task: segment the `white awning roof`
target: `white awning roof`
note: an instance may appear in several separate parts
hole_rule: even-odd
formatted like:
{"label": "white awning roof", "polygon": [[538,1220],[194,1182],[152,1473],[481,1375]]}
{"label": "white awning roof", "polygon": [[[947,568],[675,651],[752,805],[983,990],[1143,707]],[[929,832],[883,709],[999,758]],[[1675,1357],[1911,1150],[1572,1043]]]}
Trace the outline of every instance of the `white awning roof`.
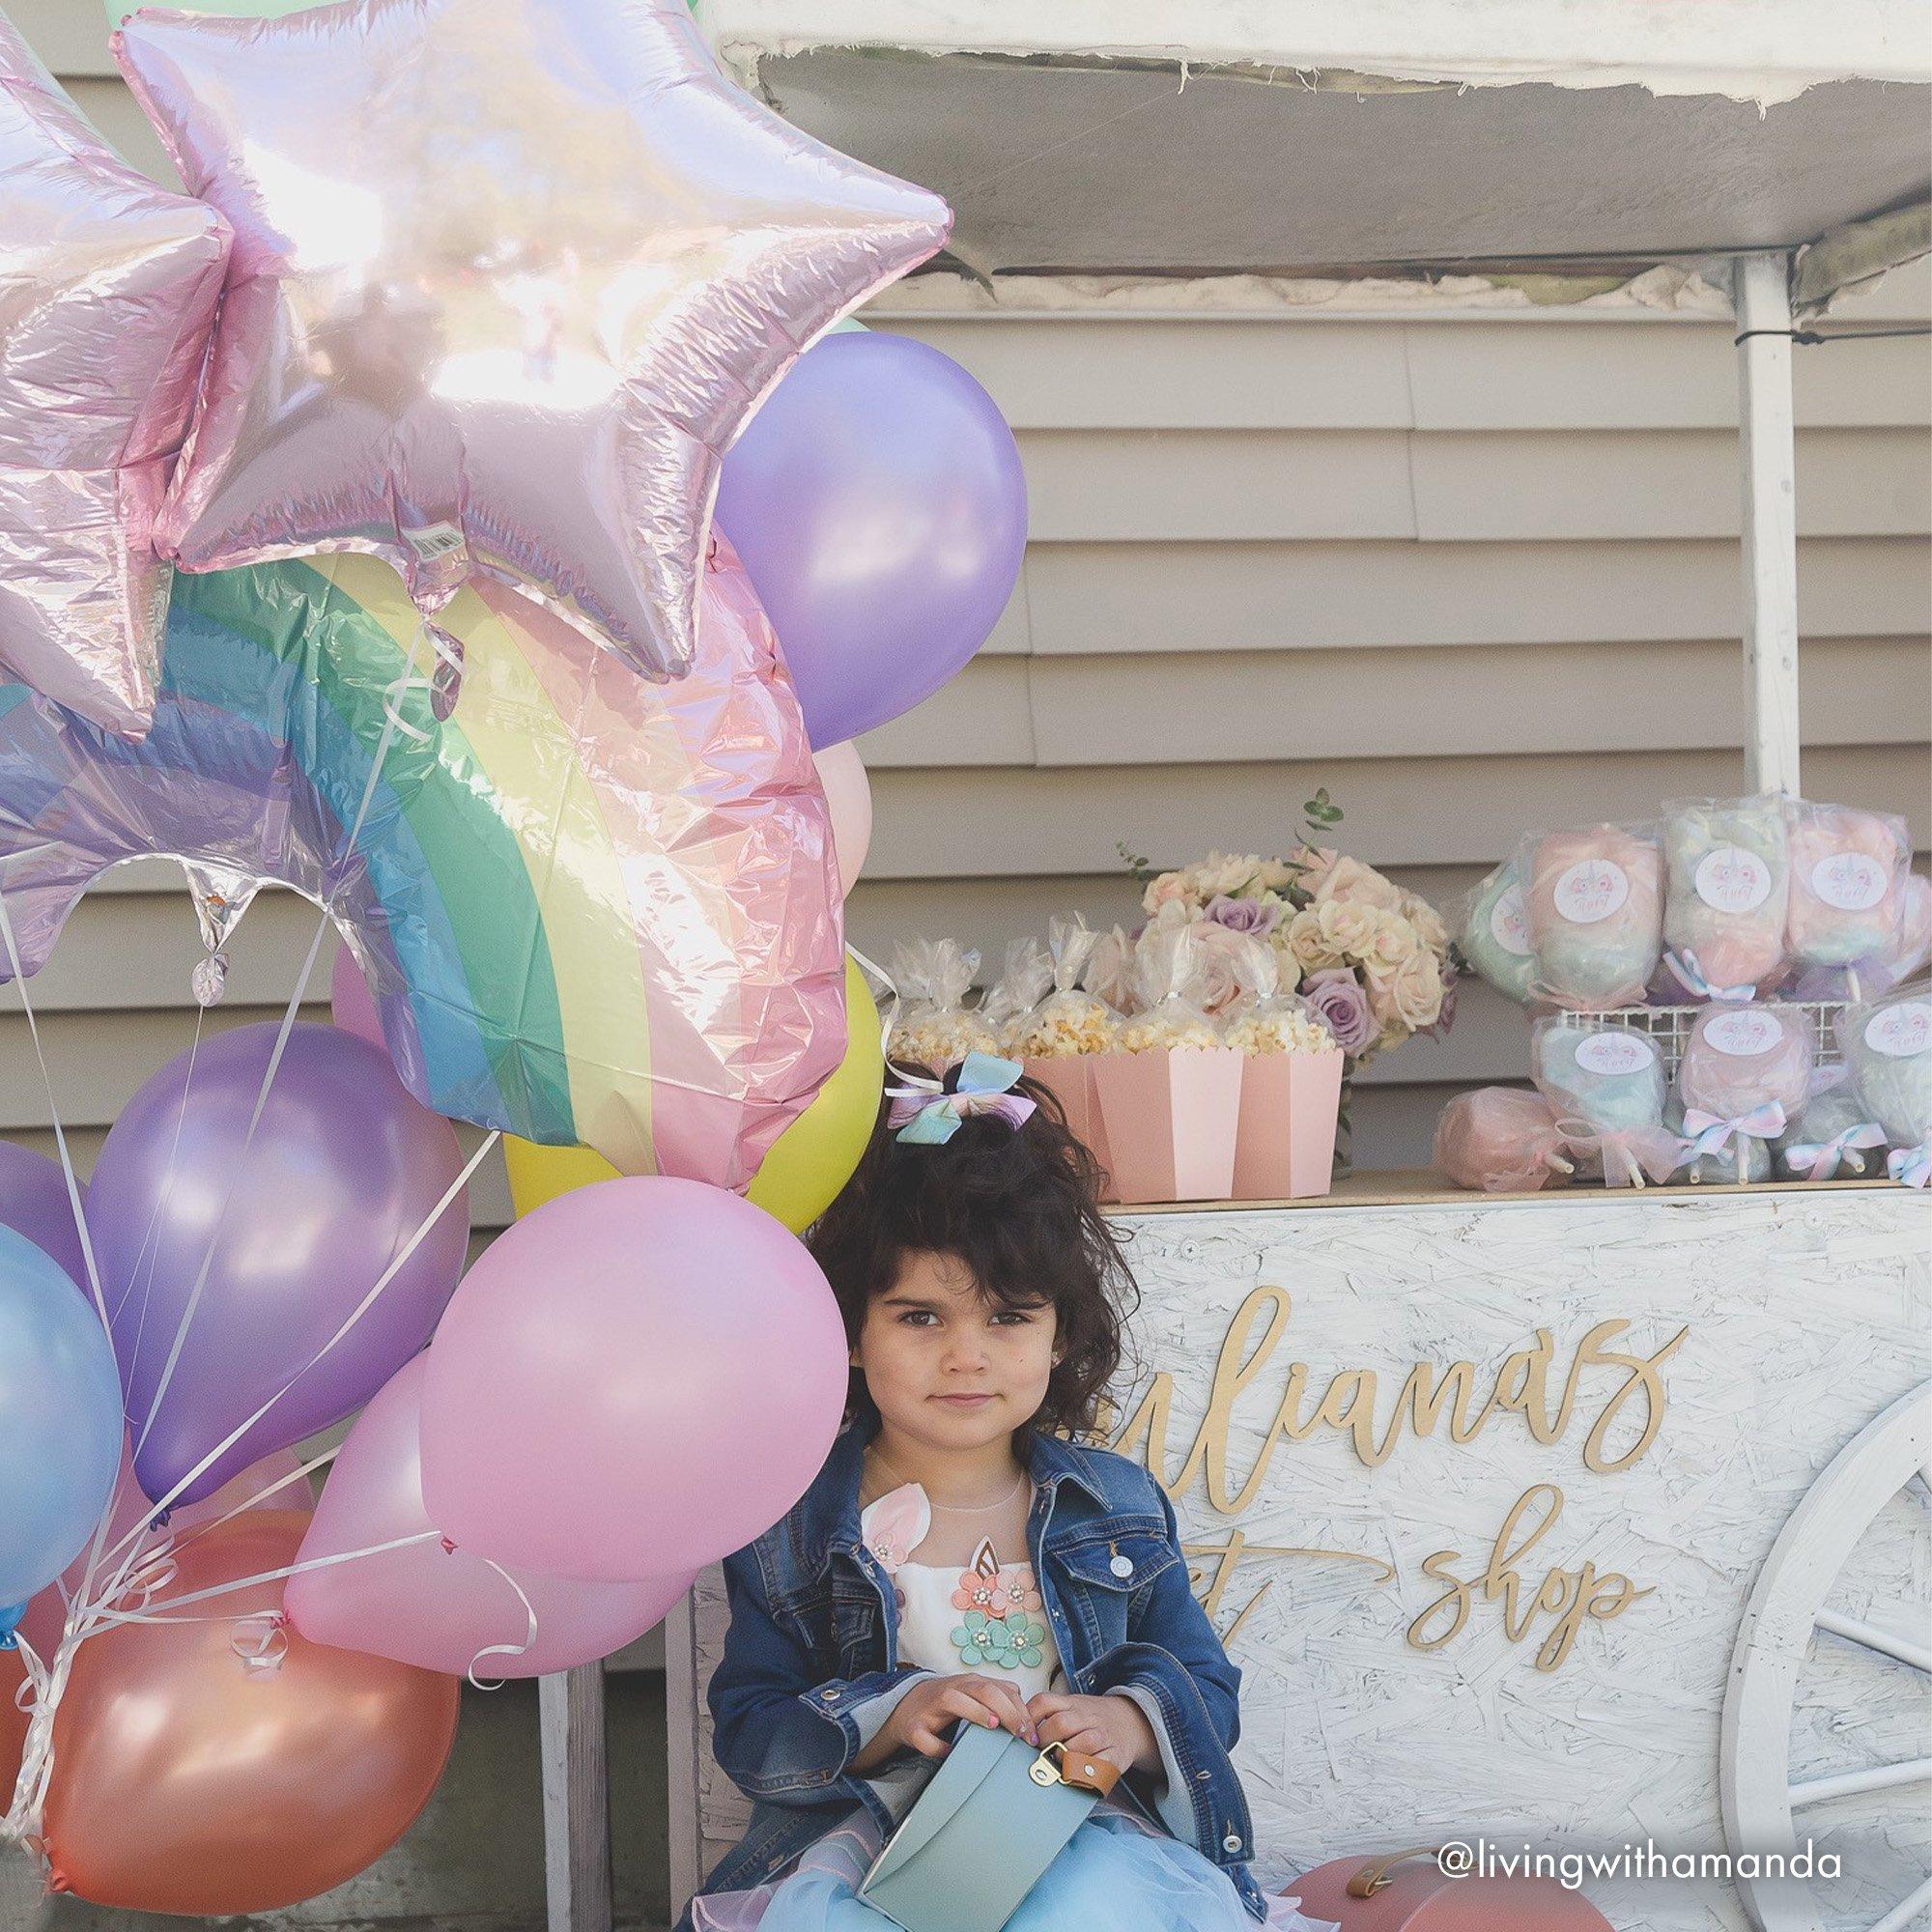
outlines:
{"label": "white awning roof", "polygon": [[[846,152],[944,192],[956,208],[955,258],[979,275],[1286,275],[1646,264],[1812,243],[1879,215],[1922,205],[1931,189],[1932,39],[1918,0],[705,0],[698,13],[726,67],[796,123]],[[1927,248],[1923,213],[1911,213],[1836,249],[1858,277]]]}

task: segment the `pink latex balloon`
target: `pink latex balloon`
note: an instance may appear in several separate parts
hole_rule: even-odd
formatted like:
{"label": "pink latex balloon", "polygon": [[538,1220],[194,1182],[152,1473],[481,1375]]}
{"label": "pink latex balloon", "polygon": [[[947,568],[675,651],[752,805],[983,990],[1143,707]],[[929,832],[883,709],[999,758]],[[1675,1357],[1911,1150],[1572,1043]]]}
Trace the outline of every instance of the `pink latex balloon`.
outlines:
{"label": "pink latex balloon", "polygon": [[[291,1448],[272,1452],[232,1477],[214,1492],[200,1501],[176,1507],[164,1529],[155,1529],[143,1542],[150,1548],[165,1537],[178,1544],[196,1528],[213,1523],[237,1509],[306,1510],[312,1502],[312,1492],[300,1479],[273,1487],[301,1468],[301,1458]],[[58,1580],[32,1599],[18,1628],[43,1660],[50,1658],[63,1631],[70,1598],[86,1584],[87,1554],[83,1551]],[[104,1588],[121,1558],[110,1554],[128,1534],[154,1518],[154,1505],[141,1491],[126,1448],[111,1504],[111,1516],[92,1587]]]}
{"label": "pink latex balloon", "polygon": [[330,990],[331,1018],[336,1027],[365,1040],[387,1053],[378,1013],[365,979],[351,948],[346,943],[339,945],[331,970]]}
{"label": "pink latex balloon", "polygon": [[157,187],[120,159],[80,117],[4,17],[0,17],[0,667],[91,722],[131,738],[145,733],[153,709],[170,572],[152,551],[153,526],[185,430],[229,247],[226,222],[203,204]]}
{"label": "pink latex balloon", "polygon": [[851,742],[843,742],[814,753],[813,759],[827,800],[841,894],[847,897],[860,875],[869,847],[872,826],[872,803],[868,778],[859,753]]}
{"label": "pink latex balloon", "polygon": [[606,1180],[567,1192],[516,1222],[474,1264],[443,1315],[429,1351],[421,1411],[422,1492],[430,1520],[460,1547],[513,1567],[614,1581],[693,1570],[752,1541],[790,1509],[819,1469],[839,1427],[847,1387],[847,1343],[831,1288],[805,1246],[770,1214],[728,1192],[687,1180],[642,1177]]}
{"label": "pink latex balloon", "polygon": [[[368,1652],[452,1674],[521,1678],[557,1671],[605,1657],[655,1626],[692,1585],[692,1574],[641,1581],[595,1582],[498,1570],[467,1548],[447,1549],[435,1536],[421,1499],[418,1417],[428,1357],[419,1355],[400,1370],[360,1413],[332,1467],[297,1560],[305,1563],[424,1534],[430,1540],[298,1573],[288,1580],[284,1605],[297,1630],[312,1640]],[[529,1638],[530,1613],[535,1613],[535,1640],[512,1656]]]}
{"label": "pink latex balloon", "polygon": [[496,576],[615,644],[650,674],[680,674],[692,661],[697,581],[722,453],[803,350],[849,310],[934,252],[951,226],[944,201],[827,149],[724,81],[682,0],[366,0],[260,21],[144,12],[114,36],[115,55],[188,182],[235,225],[236,248],[190,450],[160,520],[161,550],[197,571],[334,548],[379,554],[404,572],[419,610],[433,616],[472,575]]}

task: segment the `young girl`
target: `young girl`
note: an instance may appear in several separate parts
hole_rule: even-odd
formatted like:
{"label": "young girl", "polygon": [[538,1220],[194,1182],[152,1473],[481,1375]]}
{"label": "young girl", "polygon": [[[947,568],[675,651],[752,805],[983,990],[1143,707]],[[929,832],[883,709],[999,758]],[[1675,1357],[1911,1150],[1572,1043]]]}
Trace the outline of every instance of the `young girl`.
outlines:
{"label": "young girl", "polygon": [[785,1520],[725,1563],[731,1627],[709,1689],[717,1761],[754,1805],[747,1836],[717,1867],[682,1925],[707,1932],[890,1932],[891,1921],[856,1896],[860,1880],[963,1722],[1004,1727],[1032,1744],[1108,1758],[1125,1773],[1009,1920],[1010,1932],[1247,1932],[1259,1921],[1296,1932],[1332,1932],[1284,1899],[1264,1900],[1249,1873],[1253,1828],[1229,1750],[1236,1736],[1238,1677],[1191,1591],[1172,1508],[1156,1483],[1126,1459],[1066,1439],[1093,1425],[1096,1399],[1117,1367],[1130,1277],[1097,1204],[1097,1172],[1050,1099],[1009,1064],[975,1055],[964,1070],[996,1094],[895,1100],[857,1173],[811,1237],[844,1313],[853,1368],[850,1418],[814,1483]]}

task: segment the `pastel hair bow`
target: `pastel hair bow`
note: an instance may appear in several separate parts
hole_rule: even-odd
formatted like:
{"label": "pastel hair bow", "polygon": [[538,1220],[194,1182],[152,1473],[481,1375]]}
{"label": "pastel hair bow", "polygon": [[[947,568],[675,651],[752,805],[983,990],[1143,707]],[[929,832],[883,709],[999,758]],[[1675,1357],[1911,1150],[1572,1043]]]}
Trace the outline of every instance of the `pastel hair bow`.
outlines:
{"label": "pastel hair bow", "polygon": [[1770,1140],[1782,1133],[1788,1122],[1784,1108],[1777,1100],[1768,1100],[1739,1116],[1724,1118],[1694,1107],[1685,1109],[1685,1123],[1687,1133],[1679,1165],[1689,1167],[1706,1155],[1721,1154],[1737,1136],[1736,1160],[1739,1181],[1747,1179],[1747,1139]]}
{"label": "pastel hair bow", "polygon": [[967,1055],[958,1071],[955,1091],[950,1094],[913,1086],[887,1089],[891,1103],[888,1120],[898,1141],[916,1145],[943,1145],[952,1137],[966,1118],[988,1114],[1004,1119],[1013,1128],[1021,1127],[1037,1109],[1034,1100],[1009,1091],[1024,1073],[1021,1063],[976,1051]]}
{"label": "pastel hair bow", "polygon": [[1889,1177],[1902,1185],[1924,1189],[1932,1179],[1932,1136],[1915,1146],[1894,1151],[1888,1157],[1887,1169]]}
{"label": "pastel hair bow", "polygon": [[[1834,1178],[1849,1151],[1884,1147],[1887,1135],[1877,1122],[1861,1122],[1849,1126],[1820,1143],[1794,1143],[1782,1150],[1787,1172],[1820,1182]],[[1856,1164],[1859,1172],[1863,1173],[1863,1164],[1861,1160]]]}
{"label": "pastel hair bow", "polygon": [[1718,1003],[1743,1004],[1754,1001],[1757,987],[1751,982],[1735,985],[1719,985],[1712,982],[1699,965],[1694,952],[1689,948],[1665,952],[1663,961],[1672,974],[1694,999]]}

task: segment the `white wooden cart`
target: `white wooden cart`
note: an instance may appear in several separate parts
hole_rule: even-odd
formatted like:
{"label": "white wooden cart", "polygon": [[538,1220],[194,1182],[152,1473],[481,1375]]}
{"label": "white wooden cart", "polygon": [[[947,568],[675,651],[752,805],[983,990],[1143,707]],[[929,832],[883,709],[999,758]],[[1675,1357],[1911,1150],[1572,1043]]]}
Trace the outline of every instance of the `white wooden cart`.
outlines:
{"label": "white wooden cart", "polygon": [[[988,291],[1153,278],[1193,299],[1219,275],[1364,277],[1365,304],[1397,284],[1409,306],[1453,305],[1508,284],[1542,301],[1594,299],[1644,274],[1696,275],[1731,293],[1737,320],[1745,623],[1745,740],[1753,786],[1796,792],[1800,768],[1792,358],[1795,320],[1821,316],[1836,294],[1932,249],[1926,134],[1932,51],[1918,0],[1605,0],[1599,6],[1525,0],[696,0],[697,15],[727,70],[792,120],[849,153],[946,192],[955,209],[954,262]],[[1730,1621],[1736,1662],[1722,1714],[1721,1828],[1733,1845],[1770,1842],[1811,1807],[1850,1804],[1927,1773],[1911,1752],[1894,1765],[1791,1771],[1792,1705],[1815,1631],[1922,1671],[1927,1646],[1889,1619],[1844,1612],[1831,1586],[1905,1476],[1922,1467],[1927,1436],[1922,1277],[1845,1312],[1852,1328],[1905,1314],[1920,1325],[1883,1379],[1860,1381],[1805,1439],[1818,1458],[1764,1492],[1751,1464],[1752,1523],[1789,1528],[1750,1558],[1757,1583]],[[1443,1225],[1531,1231],[1510,1277],[1458,1286],[1488,1304],[1557,1297],[1577,1216],[1591,1217],[1599,1257],[1643,1237],[1670,1251],[1689,1216],[1727,1259],[1776,1264],[1788,1230],[1822,1214],[1848,1258],[1909,1247],[1916,1205],[1871,1191],[1762,1192],[1728,1209],[1719,1191],[1693,1201],[1369,1202],[1297,1210],[1292,1225],[1323,1252],[1367,1238],[1428,1250]],[[552,1932],[607,1932],[610,1896],[600,1678],[593,1667],[542,1685]],[[1932,1909],[1932,1882],[1887,1896],[1853,1888],[1847,1919],[1806,1888],[1747,1887],[1657,1924],[1731,1926],[1745,1908],[1766,1932],[1823,1932],[1835,1923],[1900,1932]],[[705,1768],[696,1719],[703,1603],[668,1627],[675,1889],[687,1893],[700,1871]],[[1262,1216],[1208,1215],[1215,1242],[1259,1241]],[[1463,1239],[1462,1265],[1482,1269],[1486,1238]],[[1753,1277],[1730,1277],[1748,1311]],[[1602,1276],[1571,1282],[1587,1300]],[[1600,1714],[1607,1736],[1630,1715]]]}

